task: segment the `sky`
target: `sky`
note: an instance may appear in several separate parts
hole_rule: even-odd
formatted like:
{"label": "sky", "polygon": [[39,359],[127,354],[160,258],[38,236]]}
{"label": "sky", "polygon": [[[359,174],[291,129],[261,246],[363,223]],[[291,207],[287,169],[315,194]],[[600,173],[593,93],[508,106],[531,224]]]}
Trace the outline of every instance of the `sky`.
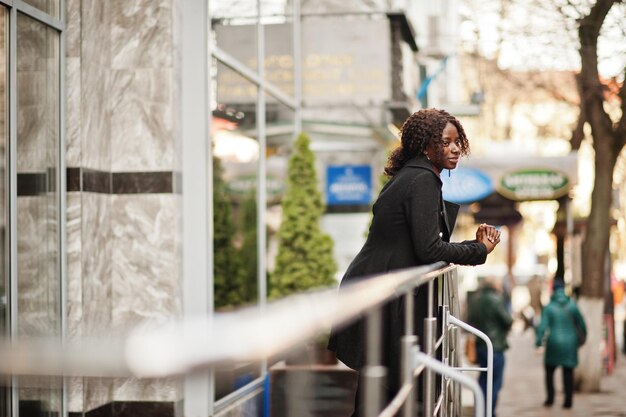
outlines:
{"label": "sky", "polygon": [[[492,58],[499,54],[498,62],[501,67],[519,70],[529,69],[578,70],[580,66],[575,18],[564,19],[547,0],[536,6],[533,1],[512,0],[504,18],[500,18],[499,1],[489,0],[462,0],[460,10],[463,17],[460,30],[461,39],[466,50],[477,50],[485,56]],[[613,7],[603,27],[603,33],[599,41],[599,72],[606,77],[618,76],[623,77],[626,61],[626,3]]]}

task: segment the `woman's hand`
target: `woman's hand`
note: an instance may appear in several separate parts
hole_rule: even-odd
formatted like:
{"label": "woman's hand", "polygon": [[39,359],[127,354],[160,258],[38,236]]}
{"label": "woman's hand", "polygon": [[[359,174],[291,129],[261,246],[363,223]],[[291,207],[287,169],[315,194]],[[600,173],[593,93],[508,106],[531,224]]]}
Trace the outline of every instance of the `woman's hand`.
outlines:
{"label": "woman's hand", "polygon": [[500,231],[493,226],[482,223],[478,228],[476,234],[476,240],[484,244],[487,248],[488,253],[491,253],[495,247],[500,241]]}

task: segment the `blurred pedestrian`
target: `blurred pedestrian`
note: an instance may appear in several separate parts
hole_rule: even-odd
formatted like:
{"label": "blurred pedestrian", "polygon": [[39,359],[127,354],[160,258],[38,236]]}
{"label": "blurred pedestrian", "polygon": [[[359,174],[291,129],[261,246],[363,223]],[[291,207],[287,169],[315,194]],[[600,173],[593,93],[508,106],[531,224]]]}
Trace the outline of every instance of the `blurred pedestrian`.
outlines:
{"label": "blurred pedestrian", "polygon": [[[460,157],[469,153],[469,142],[459,121],[447,112],[436,109],[422,109],[411,115],[405,122],[401,130],[401,144],[390,156],[384,172],[390,178],[381,191],[373,207],[373,217],[366,242],[359,253],[349,266],[341,282],[340,290],[349,284],[374,274],[443,261],[459,264],[477,265],[485,262],[487,256],[500,241],[500,232],[492,226],[480,225],[476,233],[476,240],[459,243],[449,243],[459,206],[443,201],[441,174],[444,169],[452,170],[457,167]],[[388,370],[385,388],[387,401],[394,397],[400,386],[400,344],[404,331],[404,318],[401,299],[396,299],[386,304],[383,309],[383,340],[382,363]],[[365,365],[365,325],[362,319],[344,329],[333,329],[328,347],[347,366],[358,371]],[[427,313],[427,290],[418,287],[415,291],[415,333],[422,339],[423,320]],[[357,387],[354,416],[359,416],[360,393]]]}
{"label": "blurred pedestrian", "polygon": [[538,326],[541,316],[541,312],[543,308],[541,300],[542,288],[543,285],[541,277],[539,275],[535,275],[528,281],[527,286],[529,296],[529,303],[528,308],[524,310],[527,311],[528,318],[530,319],[528,325],[534,329]]}
{"label": "blurred pedestrian", "polygon": [[[469,307],[468,321],[473,326],[477,328],[487,335],[493,344],[493,374],[492,401],[491,405],[486,403],[486,407],[492,406],[492,417],[496,416],[495,411],[499,392],[502,386],[505,363],[504,350],[508,349],[507,336],[513,322],[512,316],[507,309],[502,293],[502,278],[494,276],[489,276],[483,279],[482,285]],[[487,346],[482,339],[476,337],[476,348],[479,367],[487,368]],[[479,376],[479,383],[486,400],[487,382],[487,372],[481,372]]]}
{"label": "blurred pedestrian", "polygon": [[535,345],[541,354],[541,348],[545,343],[544,360],[546,396],[544,406],[552,406],[554,402],[554,385],[553,381],[554,373],[557,367],[562,367],[564,397],[563,408],[571,408],[573,403],[573,373],[578,363],[579,337],[586,338],[586,326],[583,318],[575,302],[565,294],[563,280],[556,279],[553,283],[553,292],[550,302],[543,310],[540,324],[537,329]]}

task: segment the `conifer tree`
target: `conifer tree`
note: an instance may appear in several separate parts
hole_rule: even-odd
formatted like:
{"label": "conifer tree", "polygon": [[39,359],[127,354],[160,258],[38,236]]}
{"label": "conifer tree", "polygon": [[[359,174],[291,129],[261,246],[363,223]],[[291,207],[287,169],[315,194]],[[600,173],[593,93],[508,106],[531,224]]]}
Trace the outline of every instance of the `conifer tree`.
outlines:
{"label": "conifer tree", "polygon": [[236,234],[236,230],[233,220],[231,204],[226,191],[226,185],[223,179],[223,169],[219,158],[213,158],[213,192],[214,214],[214,287],[215,308],[239,305],[245,302],[243,291],[244,271],[239,252],[232,242]]}
{"label": "conifer tree", "polygon": [[275,298],[317,287],[335,284],[336,263],[333,257],[333,242],[329,235],[322,232],[319,224],[323,209],[321,195],[318,189],[317,178],[314,163],[314,155],[310,148],[310,141],[307,135],[301,134],[294,143],[292,153],[288,163],[287,191],[282,201],[282,220],[278,233],[279,245],[275,268],[270,280],[270,297]]}
{"label": "conifer tree", "polygon": [[244,271],[243,293],[245,302],[249,303],[254,302],[257,298],[258,263],[257,234],[257,212],[256,195],[253,191],[243,202],[241,221],[242,226],[243,242],[240,250]]}

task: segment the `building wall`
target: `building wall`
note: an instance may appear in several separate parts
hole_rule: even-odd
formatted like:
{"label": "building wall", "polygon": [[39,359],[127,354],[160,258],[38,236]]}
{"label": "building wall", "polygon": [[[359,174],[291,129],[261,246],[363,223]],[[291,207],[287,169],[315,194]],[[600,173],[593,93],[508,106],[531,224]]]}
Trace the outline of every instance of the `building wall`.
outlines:
{"label": "building wall", "polygon": [[[68,192],[67,203],[67,250],[69,331],[72,337],[107,334],[118,335],[146,320],[161,322],[179,315],[181,310],[180,195],[174,192],[174,173],[178,170],[177,143],[179,120],[179,65],[176,34],[178,22],[175,0],[108,1],[102,2],[67,0],[66,59],[67,118],[66,155]],[[69,412],[85,412],[123,401],[168,402],[181,398],[180,382],[171,380],[149,381],[86,378],[72,380],[70,384]]]}

